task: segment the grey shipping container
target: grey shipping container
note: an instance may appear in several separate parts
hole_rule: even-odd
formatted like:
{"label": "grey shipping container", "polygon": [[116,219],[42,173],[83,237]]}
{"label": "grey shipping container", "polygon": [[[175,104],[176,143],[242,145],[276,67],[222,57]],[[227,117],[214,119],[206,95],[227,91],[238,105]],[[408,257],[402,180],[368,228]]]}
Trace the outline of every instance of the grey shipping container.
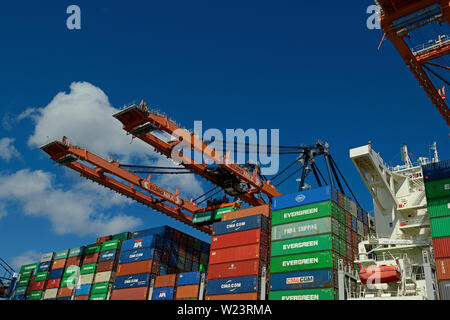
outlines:
{"label": "grey shipping container", "polygon": [[450,300],[450,281],[442,281],[439,283],[440,293],[440,299],[443,300]]}

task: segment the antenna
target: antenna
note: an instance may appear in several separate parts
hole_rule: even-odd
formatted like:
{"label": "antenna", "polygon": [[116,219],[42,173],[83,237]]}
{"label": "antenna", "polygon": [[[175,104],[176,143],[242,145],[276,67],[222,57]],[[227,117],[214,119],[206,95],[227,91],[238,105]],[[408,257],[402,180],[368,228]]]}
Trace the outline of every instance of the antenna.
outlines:
{"label": "antenna", "polygon": [[436,142],[433,142],[433,146],[431,146],[430,150],[434,151],[434,157],[432,159],[432,163],[436,163],[439,162],[439,158],[437,149],[437,145]]}
{"label": "antenna", "polygon": [[404,143],[401,149],[402,159],[407,167],[412,167],[412,164],[408,154],[408,149],[406,144]]}

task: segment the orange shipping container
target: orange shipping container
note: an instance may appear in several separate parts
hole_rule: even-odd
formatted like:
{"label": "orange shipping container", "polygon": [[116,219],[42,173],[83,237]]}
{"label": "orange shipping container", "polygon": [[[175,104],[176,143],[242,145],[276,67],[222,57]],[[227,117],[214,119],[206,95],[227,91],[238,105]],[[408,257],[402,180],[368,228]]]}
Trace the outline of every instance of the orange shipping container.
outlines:
{"label": "orange shipping container", "polygon": [[199,290],[199,286],[198,284],[196,285],[191,285],[181,286],[177,287],[176,294],[176,299],[181,299],[198,298]]}
{"label": "orange shipping container", "polygon": [[51,269],[52,270],[60,269],[65,268],[66,263],[67,259],[59,259],[61,260],[56,260],[54,261],[52,266]]}
{"label": "orange shipping container", "polygon": [[233,262],[258,259],[266,261],[268,252],[268,248],[257,244],[254,245],[251,245],[238,247],[228,248],[216,250],[212,250],[210,255],[209,264],[216,264],[229,262]]}
{"label": "orange shipping container", "polygon": [[267,217],[270,217],[271,211],[270,205],[261,205],[263,206],[259,206],[241,210],[224,213],[222,216],[221,221],[226,221],[241,218],[250,216],[255,215],[263,215]]}
{"label": "orange shipping container", "polygon": [[240,294],[235,294],[221,295],[207,296],[206,295],[205,300],[221,300],[225,301],[230,300],[258,300],[258,293],[242,293]]}
{"label": "orange shipping container", "polygon": [[65,288],[60,288],[57,297],[60,298],[67,297],[71,297],[74,289],[69,287],[63,287]]}
{"label": "orange shipping container", "polygon": [[98,261],[99,255],[100,253],[98,252],[96,253],[90,254],[85,256],[83,260],[83,265],[86,264],[90,264],[99,262]]}
{"label": "orange shipping container", "polygon": [[155,283],[154,287],[157,288],[171,287],[175,287],[176,279],[177,274],[171,274],[167,275],[157,276],[155,280]]}
{"label": "orange shipping container", "polygon": [[89,295],[84,295],[82,296],[76,296],[74,300],[89,300]]}
{"label": "orange shipping container", "polygon": [[99,262],[97,266],[96,272],[98,273],[106,271],[113,271],[115,267],[116,261],[112,260],[108,261]]}
{"label": "orange shipping container", "polygon": [[148,293],[149,289],[148,287],[141,287],[137,288],[129,288],[125,289],[115,290],[112,291],[111,300],[147,300]]}
{"label": "orange shipping container", "polygon": [[117,268],[117,272],[116,276],[121,276],[139,274],[147,273],[151,273],[152,267],[152,260],[145,260],[147,261],[134,262],[122,264],[119,264]]}
{"label": "orange shipping container", "polygon": [[437,276],[439,281],[446,280],[450,280],[450,258],[447,258],[443,259],[436,259],[436,266]]}
{"label": "orange shipping container", "polygon": [[80,266],[81,262],[81,258],[83,257],[80,256],[75,256],[77,257],[72,257],[67,259],[66,267],[73,266],[71,265]]}

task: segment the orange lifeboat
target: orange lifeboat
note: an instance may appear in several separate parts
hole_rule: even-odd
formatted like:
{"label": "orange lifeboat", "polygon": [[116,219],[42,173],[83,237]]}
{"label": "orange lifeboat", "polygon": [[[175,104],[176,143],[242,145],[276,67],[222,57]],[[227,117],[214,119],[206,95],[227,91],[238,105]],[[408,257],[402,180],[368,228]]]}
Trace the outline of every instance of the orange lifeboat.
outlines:
{"label": "orange lifeboat", "polygon": [[361,269],[360,274],[360,279],[363,284],[367,284],[388,283],[397,282],[401,280],[401,274],[399,268],[395,266],[380,265],[382,266],[374,266],[368,267]]}

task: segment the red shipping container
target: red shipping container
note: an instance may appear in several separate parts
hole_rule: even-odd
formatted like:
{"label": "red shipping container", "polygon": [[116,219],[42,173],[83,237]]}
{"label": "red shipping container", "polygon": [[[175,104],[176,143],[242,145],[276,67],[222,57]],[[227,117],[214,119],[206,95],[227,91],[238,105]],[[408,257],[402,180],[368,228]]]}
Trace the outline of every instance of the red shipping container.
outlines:
{"label": "red shipping container", "polygon": [[107,241],[112,240],[112,235],[108,235],[110,236],[106,236],[97,238],[96,243],[103,243]]}
{"label": "red shipping container", "polygon": [[352,244],[352,233],[351,229],[348,229],[347,227],[346,232],[346,242],[351,248]]}
{"label": "red shipping container", "polygon": [[177,275],[175,274],[170,274],[166,275],[156,276],[154,287],[157,288],[171,287],[175,287],[176,279]]}
{"label": "red shipping container", "polygon": [[97,265],[96,273],[107,271],[113,271],[117,262],[113,260],[109,260],[111,261],[107,261],[99,262]]}
{"label": "red shipping container", "polygon": [[147,273],[151,273],[153,260],[148,260],[144,261],[136,262],[121,264],[119,264],[117,268],[117,272],[116,276],[121,276],[139,274]]}
{"label": "red shipping container", "polygon": [[149,288],[147,287],[140,287],[138,288],[130,288],[117,290],[113,290],[111,296],[110,300],[147,300]]}
{"label": "red shipping container", "polygon": [[98,252],[96,253],[90,254],[85,256],[83,260],[83,265],[88,264],[97,263],[98,261],[99,255],[100,253]]}
{"label": "red shipping container", "polygon": [[192,285],[180,286],[176,288],[176,299],[181,299],[198,298],[199,290],[199,286],[198,284],[196,285]]}
{"label": "red shipping container", "polygon": [[30,287],[32,287],[32,291],[45,290],[46,279],[42,281],[34,282],[32,286]]}
{"label": "red shipping container", "polygon": [[225,301],[232,300],[259,300],[258,293],[241,293],[239,294],[217,295],[210,296],[206,296],[204,300],[221,300]]}
{"label": "red shipping container", "polygon": [[73,265],[76,266],[80,266],[81,264],[82,256],[75,256],[77,257],[72,257],[67,259],[66,266],[66,268]]}
{"label": "red shipping container", "polygon": [[212,250],[210,255],[209,264],[216,264],[230,262],[235,262],[239,261],[259,259],[265,261],[267,258],[267,247],[262,246],[257,244],[252,245],[237,247],[228,248],[216,250]]}
{"label": "red shipping container", "polygon": [[259,275],[261,274],[262,267],[265,266],[265,263],[258,259],[254,260],[244,261],[237,262],[233,262],[220,264],[209,265],[207,278],[208,280],[219,279],[248,276]]}
{"label": "red shipping container", "polygon": [[443,259],[436,259],[436,267],[437,277],[439,281],[448,280],[450,280],[450,258],[447,258]]}
{"label": "red shipping container", "polygon": [[443,237],[445,238],[441,238],[433,239],[433,246],[435,258],[445,258],[450,257],[450,237]]}
{"label": "red shipping container", "polygon": [[261,229],[253,229],[251,230],[245,231],[215,236],[211,237],[211,250],[215,250],[220,249],[232,247],[242,246],[261,243],[263,245],[268,245],[268,235],[267,231],[263,231],[263,233]]}
{"label": "red shipping container", "polygon": [[351,260],[353,259],[353,251],[351,246],[347,246],[347,258]]}
{"label": "red shipping container", "polygon": [[344,195],[340,192],[338,190],[338,204],[341,208],[345,208],[345,199]]}
{"label": "red shipping container", "polygon": [[263,215],[267,217],[270,217],[271,211],[270,205],[263,205],[255,207],[254,207],[241,210],[228,212],[223,214],[221,220],[222,221],[228,221],[230,220],[242,218],[255,215]]}
{"label": "red shipping container", "polygon": [[73,293],[74,289],[75,288],[68,287],[64,287],[59,289],[57,297],[60,298],[67,297],[71,297]]}
{"label": "red shipping container", "polygon": [[61,278],[57,279],[51,279],[47,281],[46,289],[50,289],[59,288],[61,282]]}
{"label": "red shipping container", "polygon": [[89,295],[84,295],[82,296],[76,296],[74,300],[89,300]]}
{"label": "red shipping container", "polygon": [[65,268],[66,262],[68,260],[64,259],[58,259],[60,260],[55,260],[52,265],[51,268],[51,270],[55,270]]}

